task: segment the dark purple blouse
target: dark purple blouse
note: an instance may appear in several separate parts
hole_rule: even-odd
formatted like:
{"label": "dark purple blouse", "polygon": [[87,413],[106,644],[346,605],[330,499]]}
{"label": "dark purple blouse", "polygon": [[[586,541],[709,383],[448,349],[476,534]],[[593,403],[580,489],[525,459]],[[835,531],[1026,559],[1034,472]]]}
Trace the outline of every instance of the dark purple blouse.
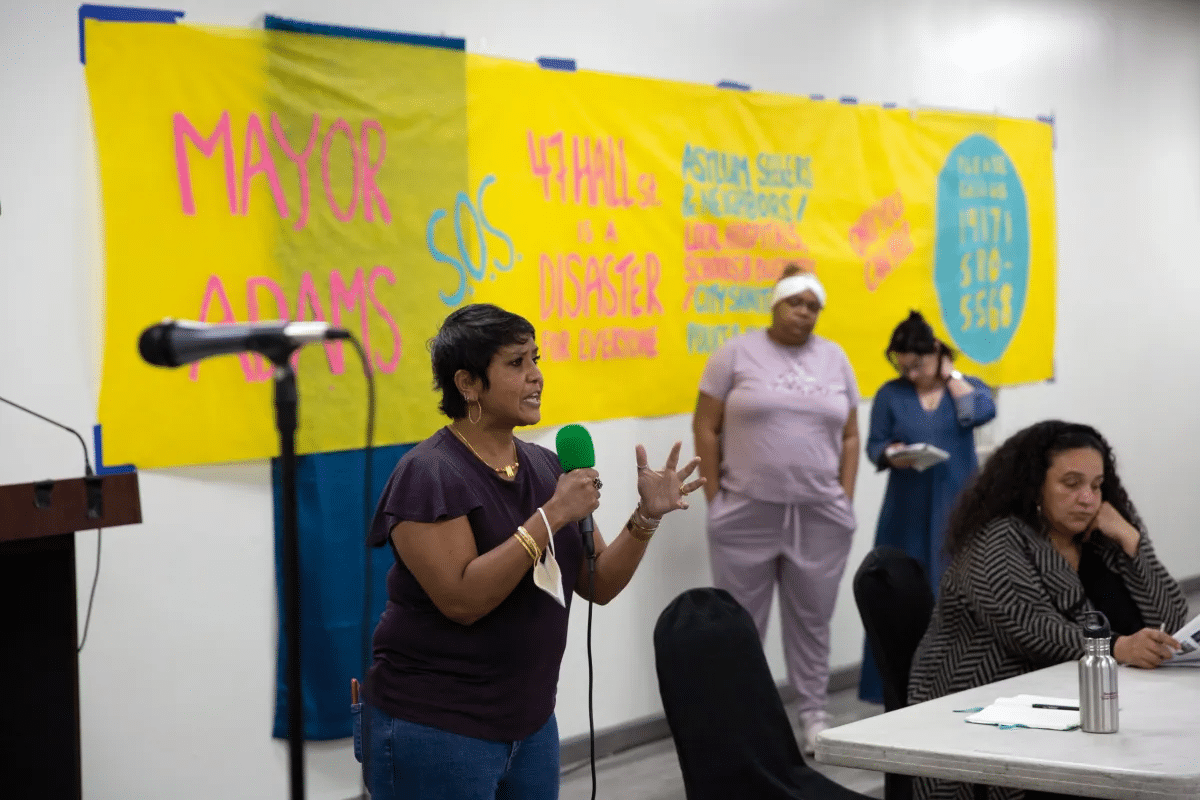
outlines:
{"label": "dark purple blouse", "polygon": [[[462,625],[441,614],[398,555],[387,577],[388,602],[374,633],[374,661],[365,686],[367,700],[393,717],[467,736],[497,741],[517,741],[542,728],[555,708],[557,681],[567,635],[569,605],[580,569],[583,542],[576,522],[557,531],[555,543],[568,609],[534,586],[531,570],[495,609],[471,625]],[[467,516],[480,555],[502,544],[553,495],[561,471],[556,455],[546,448],[516,440],[520,465],[515,480],[506,482],[444,427],[409,451],[397,465],[380,499],[369,540],[374,547],[390,542],[390,531],[398,521],[433,522]]]}

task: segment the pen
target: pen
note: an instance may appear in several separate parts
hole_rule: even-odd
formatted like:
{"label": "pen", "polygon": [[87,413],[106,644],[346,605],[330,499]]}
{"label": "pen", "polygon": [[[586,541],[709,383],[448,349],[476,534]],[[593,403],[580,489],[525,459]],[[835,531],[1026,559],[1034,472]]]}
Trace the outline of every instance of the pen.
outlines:
{"label": "pen", "polygon": [[1047,704],[1040,704],[1036,703],[1031,706],[1038,709],[1062,710],[1069,711],[1079,711],[1079,706],[1070,706]]}

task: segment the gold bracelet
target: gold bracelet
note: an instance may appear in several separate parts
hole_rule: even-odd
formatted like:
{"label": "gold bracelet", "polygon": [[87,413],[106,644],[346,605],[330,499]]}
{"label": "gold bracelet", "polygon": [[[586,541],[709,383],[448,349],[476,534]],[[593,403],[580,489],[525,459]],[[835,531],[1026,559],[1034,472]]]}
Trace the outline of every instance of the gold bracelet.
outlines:
{"label": "gold bracelet", "polygon": [[530,552],[531,557],[535,561],[539,560],[542,554],[542,549],[537,545],[536,541],[524,526],[518,526],[518,533],[522,541]]}
{"label": "gold bracelet", "polygon": [[540,552],[532,538],[525,531],[518,531],[514,535],[524,548],[535,565],[540,557]]}
{"label": "gold bracelet", "polygon": [[517,530],[514,536],[522,545],[535,564],[539,562],[541,555],[541,551],[536,542],[523,526],[518,526]]}
{"label": "gold bracelet", "polygon": [[527,554],[532,558],[532,553],[531,553],[527,542],[522,536],[519,531],[513,534],[513,538],[515,538],[522,547],[526,550]]}
{"label": "gold bracelet", "polygon": [[627,523],[627,528],[632,538],[642,543],[649,542],[655,533],[655,529],[645,527],[635,522],[632,516]]}

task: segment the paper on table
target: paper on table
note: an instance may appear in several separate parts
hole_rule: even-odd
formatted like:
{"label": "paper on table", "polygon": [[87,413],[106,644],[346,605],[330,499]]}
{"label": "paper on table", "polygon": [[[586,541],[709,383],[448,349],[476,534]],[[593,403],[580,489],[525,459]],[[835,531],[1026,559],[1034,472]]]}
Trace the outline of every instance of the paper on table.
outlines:
{"label": "paper on table", "polygon": [[918,471],[923,471],[929,467],[948,459],[949,453],[933,445],[926,443],[917,443],[893,447],[888,451],[890,456],[902,456],[914,459],[912,467]]}
{"label": "paper on table", "polygon": [[1200,667],[1200,614],[1187,623],[1177,632],[1172,635],[1181,644],[1181,652],[1164,662],[1161,666],[1193,666]]}
{"label": "paper on table", "polygon": [[[1060,698],[1029,695],[1019,695],[1014,697],[1001,697],[982,710],[966,718],[968,722],[997,725],[1003,727],[1014,726],[1066,731],[1078,728],[1080,724],[1079,701],[1073,698]],[[1068,707],[1073,710],[1066,710],[1055,708],[1035,708],[1034,704],[1039,705]]]}

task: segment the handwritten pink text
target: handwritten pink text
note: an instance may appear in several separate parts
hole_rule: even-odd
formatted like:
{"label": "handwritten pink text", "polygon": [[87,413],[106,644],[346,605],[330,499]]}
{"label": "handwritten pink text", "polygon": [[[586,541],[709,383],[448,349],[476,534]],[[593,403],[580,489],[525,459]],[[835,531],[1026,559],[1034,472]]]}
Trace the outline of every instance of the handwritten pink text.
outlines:
{"label": "handwritten pink text", "polygon": [[[386,152],[386,135],[381,123],[371,119],[362,120],[356,133],[348,121],[338,118],[326,126],[323,136],[321,115],[314,114],[302,147],[289,141],[277,114],[270,113],[269,136],[259,115],[253,112],[248,116],[242,141],[240,177],[237,168],[233,125],[229,112],[225,110],[207,136],[184,114],[176,113],[173,118],[175,156],[182,212],[190,216],[197,214],[196,194],[193,185],[193,150],[206,159],[219,159],[230,214],[246,216],[249,212],[251,187],[257,177],[264,181],[280,218],[291,219],[292,212],[281,177],[276,152],[293,167],[299,198],[299,211],[293,226],[296,231],[307,227],[311,208],[311,163],[314,153],[318,153],[319,179],[324,197],[333,216],[341,222],[349,222],[359,216],[367,222],[392,223],[392,212],[377,180]],[[336,147],[348,152],[350,167],[350,192],[340,188],[344,174],[335,174],[332,164],[344,162],[344,157],[332,158]]]}
{"label": "handwritten pink text", "polygon": [[559,202],[593,206],[602,205],[612,208],[651,207],[660,205],[655,176],[651,173],[630,174],[623,138],[566,135],[562,131],[539,136],[531,130],[526,132],[531,171],[542,183],[544,200],[550,202],[555,191]]}
{"label": "handwritten pink text", "polygon": [[[356,330],[375,368],[382,373],[392,374],[398,366],[402,353],[402,338],[394,318],[379,298],[375,287],[380,279],[394,286],[396,275],[386,266],[376,265],[368,274],[362,269],[356,270],[348,283],[337,269],[329,274],[327,304],[310,271],[302,275],[294,307],[290,306],[284,291],[273,278],[255,275],[246,281],[246,320],[239,320],[233,310],[225,284],[219,276],[211,274],[205,285],[198,318],[202,322],[225,323],[272,319],[325,321],[342,328],[344,313],[356,316],[356,325],[346,324]],[[264,359],[244,353],[239,356],[244,376],[249,383],[267,380],[272,372],[270,366]],[[371,345],[368,304],[387,327],[391,341],[381,352]],[[331,374],[341,375],[345,368],[342,340],[323,344]],[[200,363],[191,364],[189,377],[197,381]]]}
{"label": "handwritten pink text", "polygon": [[590,316],[613,317],[635,317],[663,312],[656,292],[663,271],[658,257],[655,253],[615,255],[611,254],[583,256],[577,253],[557,254],[542,253],[540,259],[540,296],[541,318]]}

